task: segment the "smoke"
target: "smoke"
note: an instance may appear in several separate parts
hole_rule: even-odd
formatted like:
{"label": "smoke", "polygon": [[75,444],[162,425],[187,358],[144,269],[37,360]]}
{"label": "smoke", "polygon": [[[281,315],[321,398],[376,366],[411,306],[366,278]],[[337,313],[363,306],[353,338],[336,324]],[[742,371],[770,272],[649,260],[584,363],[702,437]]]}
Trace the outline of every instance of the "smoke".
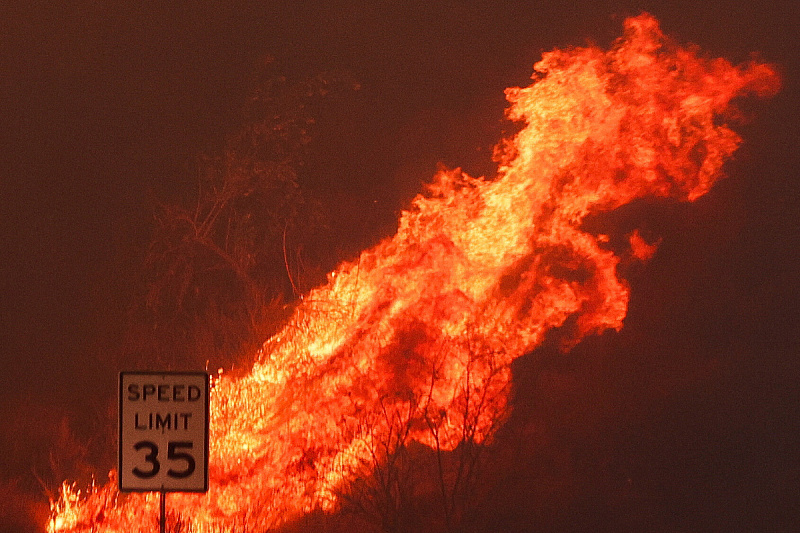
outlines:
{"label": "smoke", "polygon": [[[682,47],[663,36],[655,19],[644,15],[626,20],[625,33],[608,51],[593,47],[551,51],[536,66],[531,86],[508,89],[509,118],[523,124],[522,130],[497,148],[498,174],[492,179],[471,177],[457,169],[443,170],[400,218],[397,233],[329,274],[327,284],[309,292],[282,330],[265,343],[250,374],[242,377],[217,377],[212,397],[211,489],[206,497],[175,495],[171,500],[184,516],[191,516],[198,531],[231,528],[244,519],[264,530],[313,510],[336,508],[349,485],[407,454],[413,443],[442,453],[490,443],[507,415],[512,362],[544,343],[549,331],[559,328],[558,349],[568,351],[589,335],[622,329],[631,296],[628,283],[619,277],[620,259],[606,234],[584,228],[586,218],[614,210],[642,198],[671,198],[677,201],[697,201],[722,175],[722,167],[741,141],[723,120],[733,98],[746,94],[771,95],[779,84],[773,68],[756,62],[736,67],[723,59],[708,59],[691,47]],[[65,489],[54,530],[80,531],[97,523],[108,531],[133,530],[143,512],[153,512],[154,500],[143,495],[115,499],[112,485],[83,498]],[[634,232],[631,255],[644,259],[654,251]]]}

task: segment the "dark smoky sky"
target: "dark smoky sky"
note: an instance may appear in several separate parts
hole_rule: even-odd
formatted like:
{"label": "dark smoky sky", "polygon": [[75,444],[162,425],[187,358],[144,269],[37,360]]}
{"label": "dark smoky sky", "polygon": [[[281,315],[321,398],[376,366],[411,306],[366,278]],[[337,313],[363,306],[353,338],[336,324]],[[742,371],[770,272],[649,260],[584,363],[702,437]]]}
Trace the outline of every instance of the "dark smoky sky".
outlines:
{"label": "dark smoky sky", "polygon": [[[646,10],[658,17],[666,33],[738,62],[754,52],[781,66],[785,88],[772,102],[753,105],[756,119],[740,129],[747,141],[728,170],[731,177],[694,206],[647,216],[666,238],[654,262],[633,274],[643,279],[641,296],[634,294],[629,322],[631,339],[670,339],[655,352],[735,351],[742,370],[731,370],[730,386],[763,393],[775,376],[778,390],[751,418],[799,406],[791,375],[798,370],[798,182],[798,8],[795,2],[633,2],[345,1],[313,2],[180,2],[76,0],[71,2],[10,2],[0,4],[0,405],[1,421],[30,416],[45,426],[60,417],[102,408],[115,387],[117,369],[101,362],[120,330],[141,248],[150,230],[147,207],[148,190],[164,196],[183,192],[192,181],[187,171],[197,154],[219,145],[225,134],[241,126],[240,109],[251,87],[255,66],[269,55],[291,76],[330,71],[344,73],[362,84],[358,96],[325,110],[319,120],[314,165],[319,188],[330,188],[330,211],[339,240],[361,244],[392,231],[396,215],[441,162],[479,174],[491,171],[491,148],[508,125],[502,121],[503,88],[527,83],[532,64],[549,48],[596,42],[604,46],[620,34],[622,17]],[[2,442],[11,442],[17,431],[13,422],[1,422]],[[798,476],[797,456],[788,467]]]}

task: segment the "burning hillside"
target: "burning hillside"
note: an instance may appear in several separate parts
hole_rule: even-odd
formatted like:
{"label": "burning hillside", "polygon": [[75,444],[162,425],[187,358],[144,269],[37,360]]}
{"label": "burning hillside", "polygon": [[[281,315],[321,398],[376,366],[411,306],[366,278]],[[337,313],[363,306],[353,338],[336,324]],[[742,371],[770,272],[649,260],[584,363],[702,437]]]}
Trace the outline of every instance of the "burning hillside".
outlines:
{"label": "burning hillside", "polygon": [[[768,96],[778,88],[777,74],[765,64],[732,65],[724,59],[708,59],[693,47],[681,47],[664,37],[653,17],[644,15],[625,21],[625,33],[608,52],[594,47],[549,51],[537,65],[530,87],[508,89],[509,117],[525,126],[496,149],[497,176],[477,179],[456,170],[442,170],[402,216],[396,234],[330,274],[326,285],[309,292],[281,332],[265,343],[251,372],[243,378],[216,377],[212,392],[210,491],[205,495],[170,495],[172,518],[191,524],[194,532],[232,531],[243,523],[262,532],[315,509],[334,510],[352,482],[385,463],[413,441],[439,451],[488,442],[506,414],[512,361],[539,346],[548,330],[570,324],[565,350],[587,335],[622,327],[627,310],[628,288],[616,273],[620,258],[611,249],[606,235],[587,232],[581,225],[585,218],[647,196],[693,201],[709,191],[741,140],[725,123],[732,99],[749,94]],[[119,495],[113,480],[82,495],[66,482],[59,501],[54,502],[49,531],[151,531],[158,515],[157,495]],[[643,260],[655,253],[654,247],[635,232],[631,237],[631,255]]]}

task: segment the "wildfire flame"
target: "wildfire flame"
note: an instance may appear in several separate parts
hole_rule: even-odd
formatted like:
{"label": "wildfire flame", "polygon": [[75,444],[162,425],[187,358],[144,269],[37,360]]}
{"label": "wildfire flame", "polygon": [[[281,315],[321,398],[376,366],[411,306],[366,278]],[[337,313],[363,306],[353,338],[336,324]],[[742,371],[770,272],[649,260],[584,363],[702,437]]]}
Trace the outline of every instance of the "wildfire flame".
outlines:
{"label": "wildfire flame", "polygon": [[[330,274],[327,284],[308,293],[284,328],[264,345],[251,372],[244,377],[217,376],[212,391],[210,491],[205,495],[170,494],[170,508],[192,520],[193,532],[229,531],[244,520],[262,531],[314,509],[335,508],[337,491],[367,466],[392,452],[388,442],[414,442],[450,450],[466,438],[478,443],[490,438],[506,413],[511,361],[535,348],[549,329],[574,323],[567,345],[576,343],[585,335],[623,327],[629,293],[616,268],[620,258],[611,251],[606,236],[587,233],[581,225],[587,215],[610,210],[647,195],[693,201],[709,190],[741,139],[722,122],[733,98],[744,94],[769,95],[778,89],[779,81],[772,67],[754,62],[735,67],[726,60],[704,58],[695,47],[681,47],[664,37],[655,18],[643,15],[625,21],[625,33],[608,52],[595,47],[551,51],[536,65],[531,86],[506,90],[509,118],[524,124],[520,132],[496,148],[497,174],[493,179],[471,177],[458,170],[443,170],[402,215],[397,233]],[[65,482],[59,501],[54,502],[48,531],[134,532],[152,528],[157,516],[158,496],[151,494],[118,495],[115,480],[82,495]],[[636,233],[631,236],[632,255],[647,258],[656,250]]]}

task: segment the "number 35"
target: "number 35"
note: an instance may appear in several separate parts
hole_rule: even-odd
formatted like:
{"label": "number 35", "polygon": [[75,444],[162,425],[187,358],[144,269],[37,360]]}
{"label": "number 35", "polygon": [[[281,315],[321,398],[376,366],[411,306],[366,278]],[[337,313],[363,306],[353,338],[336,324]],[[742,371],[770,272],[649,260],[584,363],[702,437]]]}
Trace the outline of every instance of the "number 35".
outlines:
{"label": "number 35", "polygon": [[[169,468],[167,471],[167,475],[174,478],[184,478],[188,477],[195,471],[196,465],[194,457],[190,454],[180,450],[191,450],[193,446],[193,442],[183,441],[170,441],[168,444],[167,459],[170,461],[184,461],[186,464],[184,469],[180,470]],[[132,469],[133,474],[138,477],[147,479],[153,477],[158,474],[161,468],[161,464],[158,458],[159,448],[153,441],[139,441],[133,446],[136,451],[145,449],[149,452],[144,456],[144,460],[150,465],[150,468],[144,470],[137,467]]]}

